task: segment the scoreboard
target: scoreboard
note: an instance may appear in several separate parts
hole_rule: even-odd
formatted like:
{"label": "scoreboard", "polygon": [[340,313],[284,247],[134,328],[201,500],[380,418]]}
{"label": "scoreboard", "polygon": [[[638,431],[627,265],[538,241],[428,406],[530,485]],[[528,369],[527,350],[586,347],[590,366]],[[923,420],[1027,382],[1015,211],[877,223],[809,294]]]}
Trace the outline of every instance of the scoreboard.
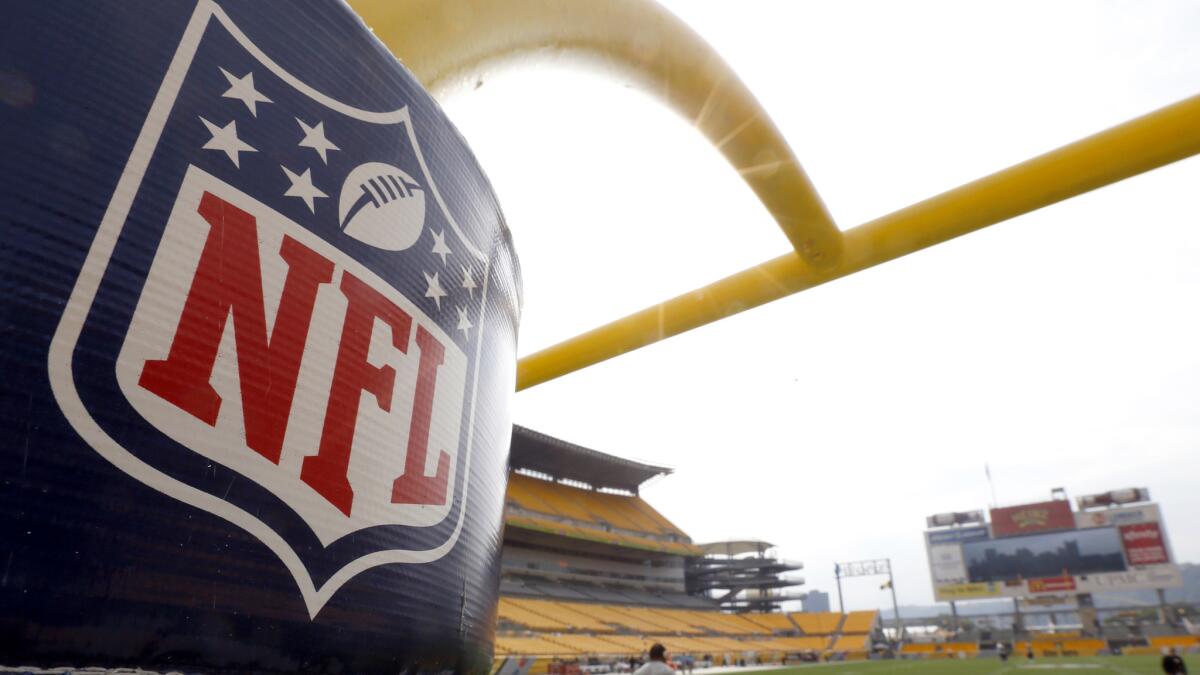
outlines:
{"label": "scoreboard", "polygon": [[[991,509],[986,521],[978,511],[965,518],[939,516],[930,518],[925,540],[935,600],[948,601],[1004,597],[1029,597],[1181,587],[1183,578],[1172,554],[1160,508],[1156,503],[1112,505],[1097,509],[1073,510],[1069,501],[1058,499],[1050,501]],[[1081,498],[1080,504],[1096,504],[1094,498]],[[1143,489],[1137,493],[1149,497]]]}

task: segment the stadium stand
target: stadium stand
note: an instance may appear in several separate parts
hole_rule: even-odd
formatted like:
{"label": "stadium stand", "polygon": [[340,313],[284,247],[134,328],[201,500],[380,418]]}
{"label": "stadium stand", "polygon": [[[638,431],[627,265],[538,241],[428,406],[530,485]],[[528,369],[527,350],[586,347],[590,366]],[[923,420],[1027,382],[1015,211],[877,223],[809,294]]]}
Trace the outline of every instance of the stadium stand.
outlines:
{"label": "stadium stand", "polygon": [[810,613],[789,613],[789,617],[805,635],[829,635],[837,632],[843,618],[841,614],[830,612],[812,612]]}
{"label": "stadium stand", "polygon": [[[771,626],[784,626],[781,620],[792,621],[784,614],[752,614],[732,615],[713,610],[700,611],[586,603],[572,603],[523,598],[502,597],[500,605],[501,621],[510,632],[505,638],[535,638],[543,642],[506,642],[508,653],[523,646],[544,651],[527,655],[617,654],[638,650],[655,641],[672,644],[675,651],[682,653],[715,652],[720,653],[825,651],[865,652],[869,645],[869,635],[864,633],[823,636],[767,636]],[[851,616],[820,616],[821,625],[838,625]],[[877,612],[865,612],[856,625],[874,625]],[[932,652],[935,645],[914,645],[914,653],[926,649]]]}
{"label": "stadium stand", "polygon": [[773,633],[795,632],[799,629],[786,614],[778,613],[773,613],[769,614],[749,614],[743,615],[746,619],[750,620]]}
{"label": "stadium stand", "polygon": [[845,619],[840,628],[841,632],[847,634],[865,634],[871,632],[875,625],[878,615],[878,611],[855,611],[847,614]]}
{"label": "stadium stand", "polygon": [[570,628],[569,624],[539,615],[515,604],[509,599],[502,597],[498,607],[498,616],[501,621],[515,624],[530,630],[562,630]]}
{"label": "stadium stand", "polygon": [[930,658],[947,658],[974,657],[979,654],[979,645],[975,642],[928,642],[926,643],[912,643],[903,645],[901,653],[907,657]]}
{"label": "stadium stand", "polygon": [[[752,573],[778,585],[801,583],[770,578],[774,570],[795,570],[801,565],[763,556],[767,542],[736,541],[705,545],[722,549],[722,560],[712,564],[694,564],[710,554],[638,495],[639,486],[652,477],[669,473],[668,469],[617,458],[516,426],[510,458],[510,478],[505,507],[506,528],[501,561],[501,596],[498,612],[496,655],[560,659],[625,658],[643,654],[652,643],[661,642],[674,654],[708,655],[728,663],[768,659],[809,652],[822,654],[833,648],[863,654],[878,618],[875,612],[796,614],[745,610],[770,605],[757,594],[735,614],[718,602],[715,580],[728,573]],[[689,584],[689,575],[702,574],[707,585]],[[758,547],[743,553],[738,546]]]}
{"label": "stadium stand", "polygon": [[568,606],[579,612],[587,612],[599,620],[617,627],[646,634],[651,633],[666,633],[671,631],[661,623],[654,621],[653,615],[649,615],[647,610],[638,608],[607,605],[593,605],[573,604]]}
{"label": "stadium stand", "polygon": [[856,635],[842,635],[836,636],[832,645],[831,649],[836,652],[842,651],[851,652],[865,652],[868,648],[869,637],[865,634],[860,634]]}
{"label": "stadium stand", "polygon": [[1150,646],[1156,650],[1160,650],[1168,648],[1175,648],[1180,650],[1184,650],[1200,646],[1200,636],[1194,635],[1176,635],[1174,636],[1156,636],[1149,638]]}
{"label": "stadium stand", "polygon": [[507,655],[542,656],[561,656],[578,653],[576,651],[539,637],[497,635],[495,647],[497,653]]}
{"label": "stadium stand", "polygon": [[613,635],[605,638],[607,642],[614,644],[623,654],[639,654],[646,650],[653,642],[646,638],[640,636],[618,635]]}
{"label": "stadium stand", "polygon": [[1193,652],[1200,648],[1200,636],[1194,635],[1156,635],[1148,638],[1140,645],[1125,645],[1122,649],[1122,654],[1133,655],[1160,655],[1169,648],[1174,648],[1181,653]]}
{"label": "stadium stand", "polygon": [[[614,631],[614,626],[605,623],[586,611],[580,610],[559,602],[526,598],[501,597],[501,608],[506,606],[520,608],[550,621],[555,622],[576,631],[582,630],[592,632],[610,632]],[[536,629],[538,627],[530,625],[527,627]]]}

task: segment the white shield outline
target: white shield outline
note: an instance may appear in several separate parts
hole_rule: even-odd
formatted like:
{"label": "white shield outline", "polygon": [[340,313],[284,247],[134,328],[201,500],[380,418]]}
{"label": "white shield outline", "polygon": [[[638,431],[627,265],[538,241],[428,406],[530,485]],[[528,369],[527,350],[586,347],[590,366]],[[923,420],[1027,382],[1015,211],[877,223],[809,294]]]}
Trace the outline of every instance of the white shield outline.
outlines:
{"label": "white shield outline", "polygon": [[[270,548],[294,576],[312,620],[338,589],[357,574],[377,566],[394,563],[424,564],[442,558],[455,546],[465,521],[474,433],[480,354],[484,338],[484,320],[490,273],[490,260],[463,234],[432,179],[415,134],[407,105],[395,111],[376,112],[357,109],[328,97],[287,72],[253,44],[213,0],[198,0],[114,191],[65,308],[49,349],[48,373],[52,391],[69,423],[94,450],[123,472],[158,491],[236,524]],[[404,124],[427,185],[460,242],[484,265],[474,373],[466,403],[469,407],[458,519],[449,538],[437,547],[423,550],[381,550],[353,560],[333,574],[318,588],[303,562],[286,540],[257,517],[231,503],[174,478],[138,458],[109,436],[87,410],[75,386],[72,356],[130,210],[206,28],[214,17],[253,58],[290,86],[332,110],[364,122],[382,124]]]}

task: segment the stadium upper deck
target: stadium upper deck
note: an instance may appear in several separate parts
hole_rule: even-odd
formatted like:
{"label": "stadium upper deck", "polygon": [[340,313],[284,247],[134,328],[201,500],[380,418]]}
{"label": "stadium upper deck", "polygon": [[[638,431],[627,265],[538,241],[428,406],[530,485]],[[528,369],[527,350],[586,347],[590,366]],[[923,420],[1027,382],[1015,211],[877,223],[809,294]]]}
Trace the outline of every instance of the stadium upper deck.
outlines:
{"label": "stadium upper deck", "polygon": [[507,526],[580,540],[682,556],[700,556],[701,551],[686,534],[637,495],[640,484],[652,477],[670,473],[670,469],[622,459],[560,440],[515,425],[510,462],[511,473],[506,498],[505,522]]}

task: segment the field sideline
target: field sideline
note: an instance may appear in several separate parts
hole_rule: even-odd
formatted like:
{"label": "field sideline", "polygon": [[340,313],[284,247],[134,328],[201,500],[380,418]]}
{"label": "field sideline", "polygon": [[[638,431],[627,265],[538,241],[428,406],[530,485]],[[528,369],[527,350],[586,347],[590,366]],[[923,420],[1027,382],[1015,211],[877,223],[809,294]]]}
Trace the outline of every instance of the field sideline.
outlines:
{"label": "field sideline", "polygon": [[1090,673],[1108,673],[1122,675],[1153,675],[1161,673],[1160,656],[1097,656],[1093,657],[1059,657],[1039,659],[1031,662],[1019,657],[1003,664],[997,659],[969,659],[858,661],[783,668],[757,671],[756,675],[813,675],[815,669],[823,675],[869,675],[891,673],[900,673],[946,675],[1034,675],[1058,672],[1083,675]]}

